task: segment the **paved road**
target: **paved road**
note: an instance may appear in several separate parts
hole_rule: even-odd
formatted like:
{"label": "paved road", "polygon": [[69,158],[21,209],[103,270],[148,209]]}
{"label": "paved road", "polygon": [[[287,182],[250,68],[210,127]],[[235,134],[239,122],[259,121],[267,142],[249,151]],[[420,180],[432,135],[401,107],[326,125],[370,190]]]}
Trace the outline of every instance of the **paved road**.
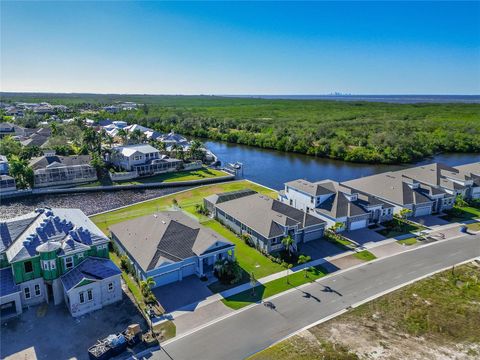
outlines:
{"label": "paved road", "polygon": [[[437,243],[410,251],[332,276],[319,282],[302,287],[295,291],[285,294],[274,299],[276,310],[271,310],[262,305],[257,305],[167,344],[164,349],[154,353],[151,359],[171,360],[204,359],[212,360],[219,359],[242,359],[265,348],[288,335],[310,324],[335,313],[351,305],[394,287],[441,269],[480,256],[480,236],[468,235],[464,237]],[[325,292],[324,285],[328,286],[336,292]],[[304,292],[310,293],[312,297],[306,298]]]}

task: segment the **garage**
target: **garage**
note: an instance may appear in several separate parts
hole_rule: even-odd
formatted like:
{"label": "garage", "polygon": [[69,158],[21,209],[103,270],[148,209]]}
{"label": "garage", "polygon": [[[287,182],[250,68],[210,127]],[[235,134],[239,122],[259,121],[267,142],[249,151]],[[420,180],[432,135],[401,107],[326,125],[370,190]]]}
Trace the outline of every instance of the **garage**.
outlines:
{"label": "garage", "polygon": [[191,263],[182,267],[182,276],[185,277],[196,274],[195,273],[195,263]]}
{"label": "garage", "polygon": [[362,219],[364,220],[352,221],[349,226],[349,230],[351,230],[351,231],[359,229],[364,228],[367,226],[367,221],[366,219]]}
{"label": "garage", "polygon": [[417,208],[416,207],[414,216],[417,217],[429,215],[431,214],[431,207],[420,207],[422,208]]}
{"label": "garage", "polygon": [[323,237],[324,233],[324,229],[322,228],[317,230],[306,232],[305,231],[303,238],[303,242],[307,242],[320,239]]}
{"label": "garage", "polygon": [[174,282],[179,281],[180,277],[180,269],[177,269],[166,273],[154,276],[153,277],[153,278],[155,282],[155,287],[161,286]]}

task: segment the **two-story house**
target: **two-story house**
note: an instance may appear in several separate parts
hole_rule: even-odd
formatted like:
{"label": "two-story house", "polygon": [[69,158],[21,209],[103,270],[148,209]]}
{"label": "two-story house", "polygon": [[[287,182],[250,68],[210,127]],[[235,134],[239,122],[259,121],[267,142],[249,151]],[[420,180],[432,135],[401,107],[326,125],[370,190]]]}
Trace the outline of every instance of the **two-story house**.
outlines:
{"label": "two-story house", "polygon": [[177,170],[182,166],[183,162],[182,160],[170,158],[164,156],[160,154],[159,150],[148,144],[138,144],[134,145],[130,145],[117,147],[112,148],[112,153],[109,161],[114,165],[124,170],[129,171],[137,172],[139,176],[147,176]]}
{"label": "two-story house", "polygon": [[0,222],[0,269],[1,279],[0,308],[2,318],[20,314],[23,308],[45,302],[56,304],[64,302],[73,316],[78,316],[97,309],[121,299],[122,295],[120,276],[121,272],[109,259],[108,252],[109,239],[93,223],[83,212],[77,209],[43,208],[28,214]]}
{"label": "two-story house", "polygon": [[260,251],[267,253],[276,252],[285,248],[282,242],[285,237],[290,236],[293,240],[295,249],[301,243],[318,240],[323,237],[325,225],[325,221],[267,196],[246,191],[238,194],[225,201],[217,202],[214,206],[213,216],[219,221],[230,228],[239,235],[248,234],[251,240]]}
{"label": "two-story house", "polygon": [[472,199],[480,199],[480,162],[471,163],[459,166],[456,166],[455,169],[464,174],[470,178],[472,182],[471,186],[468,188],[465,194],[466,197]]}
{"label": "two-story house", "polygon": [[342,228],[337,231],[349,230],[348,231],[364,228],[371,224],[390,220],[393,216],[393,206],[370,195],[353,189],[331,180],[325,180],[312,183],[306,180],[300,179],[286,183],[284,190],[279,192],[279,200],[283,203],[287,204],[321,219],[325,221],[329,227],[337,223],[343,224]]}

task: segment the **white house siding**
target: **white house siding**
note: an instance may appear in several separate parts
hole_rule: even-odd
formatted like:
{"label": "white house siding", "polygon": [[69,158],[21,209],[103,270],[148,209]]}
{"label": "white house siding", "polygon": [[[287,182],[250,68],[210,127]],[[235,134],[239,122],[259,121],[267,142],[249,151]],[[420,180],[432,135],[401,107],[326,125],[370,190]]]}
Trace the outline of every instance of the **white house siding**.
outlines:
{"label": "white house siding", "polygon": [[21,314],[23,310],[22,305],[21,292],[11,294],[0,297],[0,306],[2,309],[6,308],[10,308],[12,302],[16,313],[12,313],[7,315],[3,315],[3,311],[1,316],[2,320],[4,320],[17,315]]}
{"label": "white house siding", "polygon": [[[25,307],[36,305],[42,303],[46,301],[46,290],[43,278],[39,278],[28,281],[19,284],[21,291],[22,305]],[[30,298],[27,299],[25,296],[25,288],[30,288]],[[40,289],[40,295],[35,295],[35,285],[39,285]]]}
{"label": "white house siding", "polygon": [[[66,301],[71,314],[75,317],[83,315],[92,311],[100,309],[104,306],[121,300],[122,296],[122,290],[121,286],[120,275],[115,275],[115,276],[102,280],[93,282],[89,284],[76,288],[70,289],[66,294]],[[88,302],[87,292],[90,288],[93,293],[93,299]],[[85,303],[80,303],[80,293],[84,292]],[[113,283],[113,290],[109,292],[108,287],[108,283]]]}

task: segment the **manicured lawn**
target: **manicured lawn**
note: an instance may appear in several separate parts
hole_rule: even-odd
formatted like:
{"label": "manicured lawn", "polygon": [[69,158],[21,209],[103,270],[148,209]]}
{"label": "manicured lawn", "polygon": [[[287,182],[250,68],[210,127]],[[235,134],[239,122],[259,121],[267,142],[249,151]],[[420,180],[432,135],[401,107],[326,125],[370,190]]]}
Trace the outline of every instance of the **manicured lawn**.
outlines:
{"label": "manicured lawn", "polygon": [[256,278],[259,279],[265,276],[284,270],[282,266],[272,261],[253,248],[245,244],[245,242],[239,238],[229,230],[223,226],[218,222],[214,220],[210,220],[201,224],[208,227],[236,245],[235,248],[235,254],[240,266],[241,266],[248,275],[253,272]]}
{"label": "manicured lawn", "polygon": [[176,336],[176,328],[175,324],[171,321],[166,321],[159,324],[153,326],[154,331],[161,336],[160,337],[160,338],[162,342],[172,338]]}
{"label": "manicured lawn", "polygon": [[365,261],[370,261],[376,259],[376,256],[370,252],[366,250],[362,250],[364,251],[354,253],[353,256],[358,259]]}
{"label": "manicured lawn", "polygon": [[213,169],[204,168],[197,170],[184,171],[161,174],[155,176],[137,179],[127,181],[117,182],[113,183],[122,185],[129,184],[141,184],[159,182],[166,182],[183,181],[198,180],[223,176],[230,175],[225,172]]}
{"label": "manicured lawn", "polygon": [[92,220],[103,232],[108,233],[108,226],[120,222],[164,210],[172,209],[172,200],[176,199],[181,208],[191,213],[195,213],[194,208],[195,204],[202,204],[204,197],[221,192],[233,191],[248,188],[272,197],[276,199],[277,193],[260,185],[244,180],[202,186],[194,189],[150,200],[142,203],[134,204],[130,206],[103,214],[90,217]]}
{"label": "manicured lawn", "polygon": [[313,272],[308,270],[306,278],[303,270],[288,276],[289,284],[286,280],[286,276],[264,284],[259,285],[255,287],[255,294],[253,294],[251,289],[242,292],[222,300],[225,305],[233,309],[239,309],[253,303],[260,302],[261,300],[290,289],[313,281],[326,275],[328,272],[318,265]]}
{"label": "manicured lawn", "polygon": [[[122,269],[122,273],[121,275],[131,293],[132,293],[139,306],[143,308],[145,307],[144,298],[142,294],[139,286],[135,280],[129,275],[124,271]],[[111,251],[109,254],[111,260],[116,264],[118,268],[121,268],[120,262],[120,258],[115,253]]]}
{"label": "manicured lawn", "polygon": [[414,237],[410,238],[397,241],[399,242],[397,243],[404,245],[402,244],[409,246],[416,244],[418,242],[416,238]]}
{"label": "manicured lawn", "polygon": [[386,228],[377,231],[378,233],[387,238],[395,237],[409,233],[416,232],[420,231],[425,229],[425,227],[418,225],[404,222],[396,218],[383,224]]}
{"label": "manicured lawn", "polygon": [[469,230],[474,231],[480,231],[480,222],[476,222],[474,223],[468,224],[467,226]]}
{"label": "manicured lawn", "polygon": [[442,217],[444,219],[450,222],[460,222],[466,220],[470,220],[478,218],[480,218],[480,209],[475,207],[468,206],[464,207],[455,206],[452,210],[448,211],[446,215]]}

